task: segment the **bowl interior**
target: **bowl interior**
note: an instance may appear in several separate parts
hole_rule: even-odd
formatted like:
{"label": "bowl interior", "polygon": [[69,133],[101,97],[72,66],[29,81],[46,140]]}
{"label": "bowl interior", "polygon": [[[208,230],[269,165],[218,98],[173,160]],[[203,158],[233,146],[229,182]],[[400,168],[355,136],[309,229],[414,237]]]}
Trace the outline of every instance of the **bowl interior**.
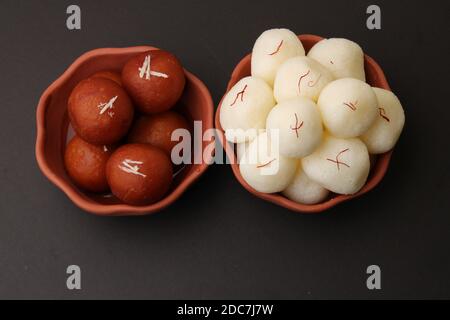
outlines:
{"label": "bowl interior", "polygon": [[[379,155],[374,159],[368,179],[365,185],[358,193],[351,195],[343,195],[331,194],[328,199],[321,203],[312,205],[301,204],[290,200],[278,193],[270,194],[259,192],[252,188],[242,177],[240,173],[235,154],[234,145],[226,140],[224,136],[224,132],[220,124],[220,115],[221,101],[215,115],[215,126],[220,132],[219,138],[230,160],[232,169],[235,176],[242,185],[250,192],[258,197],[297,212],[311,213],[320,212],[330,208],[341,202],[357,197],[373,189],[382,179],[388,167],[392,151]],[[374,87],[378,87],[390,90],[389,86],[382,70],[376,62],[369,56],[365,54],[365,70],[367,83]],[[227,87],[227,93],[241,78],[251,75],[251,54],[247,54],[238,64],[234,70]],[[314,44],[323,39],[322,37],[314,35],[298,35],[307,53]]]}
{"label": "bowl interior", "polygon": [[[120,72],[127,60],[138,53],[154,49],[153,47],[133,47],[121,49],[99,49],[89,52],[77,59],[67,71],[54,83],[44,93],[39,104],[37,116],[38,126],[38,136],[36,148],[37,160],[44,174],[67,194],[73,202],[85,210],[99,214],[117,214],[126,213],[143,214],[159,210],[176,200],[181,194],[206,168],[206,163],[185,165],[176,172],[171,189],[166,197],[157,203],[146,206],[133,206],[124,204],[119,200],[110,194],[96,194],[85,192],[72,183],[65,170],[63,157],[65,148],[69,138],[73,135],[69,121],[67,110],[68,97],[75,86],[82,80],[87,78],[98,71],[109,70]],[[187,80],[183,95],[175,108],[190,120],[202,122],[202,131],[213,127],[213,105],[209,92],[200,80],[185,70]],[[201,142],[202,148],[194,148],[193,152],[201,152],[208,143],[201,141],[192,141],[192,144]]]}

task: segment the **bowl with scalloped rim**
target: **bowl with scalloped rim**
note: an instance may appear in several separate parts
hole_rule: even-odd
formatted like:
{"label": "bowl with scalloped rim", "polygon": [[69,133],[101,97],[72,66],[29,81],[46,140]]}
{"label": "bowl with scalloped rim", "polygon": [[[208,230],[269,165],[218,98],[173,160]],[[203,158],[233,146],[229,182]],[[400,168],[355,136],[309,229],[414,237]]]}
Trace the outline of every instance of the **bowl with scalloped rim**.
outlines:
{"label": "bowl with scalloped rim", "polygon": [[[289,199],[278,193],[271,194],[259,192],[254,189],[245,181],[240,173],[236,158],[236,152],[233,144],[226,140],[224,131],[220,123],[220,115],[221,101],[217,109],[215,116],[215,126],[219,133],[219,139],[231,163],[231,169],[236,178],[245,189],[257,197],[296,212],[305,213],[316,213],[324,211],[333,207],[340,203],[360,196],[370,191],[381,182],[388,168],[393,149],[377,156],[373,164],[368,178],[365,184],[357,193],[350,195],[340,195],[332,193],[325,201],[317,204],[310,205],[298,203]],[[373,58],[365,54],[364,59],[364,65],[366,76],[366,82],[372,86],[390,90],[388,83],[381,68]],[[251,75],[251,54],[248,54],[237,64],[228,83],[225,95],[239,80],[247,76]],[[319,35],[298,35],[307,53],[313,45],[323,39]]]}
{"label": "bowl with scalloped rim", "polygon": [[[64,167],[64,152],[70,130],[70,125],[67,110],[67,100],[73,88],[82,80],[99,71],[110,70],[120,72],[125,63],[132,57],[140,53],[151,50],[157,50],[157,48],[148,46],[139,46],[124,48],[103,48],[90,51],[77,58],[67,70],[54,82],[46,89],[40,98],[36,113],[37,127],[37,134],[35,151],[38,164],[42,172],[49,180],[66,194],[72,202],[82,209],[94,214],[107,216],[116,215],[142,215],[151,213],[161,210],[176,201],[186,190],[193,183],[206,171],[209,162],[205,160],[198,164],[187,164],[174,178],[171,189],[165,197],[156,203],[144,206],[136,206],[125,204],[110,194],[102,195],[89,193],[82,190],[73,183],[67,174]],[[207,130],[213,128],[213,119],[214,107],[210,93],[202,81],[185,69],[186,85],[180,103],[186,107],[183,111],[189,120],[202,122],[202,133]],[[197,151],[202,153],[208,142],[201,141],[201,147]],[[202,140],[201,136],[193,137]]]}

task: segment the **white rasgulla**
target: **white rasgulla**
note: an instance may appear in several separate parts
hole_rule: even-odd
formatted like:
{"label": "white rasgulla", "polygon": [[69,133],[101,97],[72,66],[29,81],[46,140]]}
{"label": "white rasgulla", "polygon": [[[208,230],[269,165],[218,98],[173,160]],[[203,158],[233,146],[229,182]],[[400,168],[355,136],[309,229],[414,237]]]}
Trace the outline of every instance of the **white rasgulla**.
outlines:
{"label": "white rasgulla", "polygon": [[300,158],[311,154],[318,146],[322,140],[323,132],[322,122],[319,110],[313,101],[304,97],[297,97],[293,99],[284,101],[275,106],[270,112],[266,121],[266,130],[278,130],[279,136],[279,148],[280,154],[287,157]]}
{"label": "white rasgulla", "polygon": [[288,59],[281,65],[276,74],[274,85],[274,96],[277,102],[281,102],[298,96],[304,96],[313,100],[317,101],[320,93],[325,86],[334,79],[330,72],[326,68],[316,61],[310,58],[303,56],[299,56]]}
{"label": "white rasgulla", "polygon": [[288,59],[295,56],[305,56],[305,51],[303,45],[296,35],[291,31],[287,29],[271,29],[262,33],[255,42],[252,53],[251,64],[251,69],[252,75],[263,79],[271,86],[273,86],[276,72],[279,66]]}
{"label": "white rasgulla", "polygon": [[323,90],[320,95],[317,103],[321,113],[324,125],[329,132],[334,136],[344,138],[358,137],[368,130],[377,118],[378,112],[378,104],[376,96],[371,87],[366,82],[351,78],[342,78],[329,83]]}
{"label": "white rasgulla", "polygon": [[329,191],[316,182],[310,179],[305,173],[301,167],[300,164],[293,179],[289,185],[282,193],[287,198],[299,203],[306,204],[316,204],[326,199],[329,193]]}
{"label": "white rasgulla", "polygon": [[261,79],[254,77],[245,77],[235,84],[223,99],[220,110],[220,122],[222,127],[225,131],[226,139],[232,142],[242,142],[250,140],[255,137],[251,134],[260,129],[264,129],[266,117],[272,108],[276,103],[273,96],[272,89]]}
{"label": "white rasgulla", "polygon": [[269,193],[281,192],[288,186],[294,176],[298,163],[297,159],[288,158],[279,154],[276,139],[272,139],[272,135],[265,132],[257,136],[250,144],[244,155],[241,159],[240,167],[240,172],[243,178],[251,187],[260,192]]}
{"label": "white rasgulla", "polygon": [[324,39],[315,44],[309,51],[307,56],[319,62],[331,71],[332,74],[336,79],[350,77],[365,81],[364,60],[364,54],[360,46],[356,43],[350,40],[341,38],[331,38],[329,39]]}
{"label": "white rasgulla", "polygon": [[373,88],[378,100],[378,105],[379,115],[368,131],[361,136],[362,141],[365,143],[368,149],[369,153],[378,154],[386,152],[393,148],[399,138],[405,122],[405,117],[403,108],[398,98],[391,91],[379,88]]}
{"label": "white rasgulla", "polygon": [[325,188],[333,192],[340,194],[353,194],[359,191],[365,183],[369,173],[370,167],[369,155],[365,145],[359,138],[345,139],[341,139],[326,135],[324,141],[314,153],[306,157],[301,160],[302,167],[308,177],[321,185]]}

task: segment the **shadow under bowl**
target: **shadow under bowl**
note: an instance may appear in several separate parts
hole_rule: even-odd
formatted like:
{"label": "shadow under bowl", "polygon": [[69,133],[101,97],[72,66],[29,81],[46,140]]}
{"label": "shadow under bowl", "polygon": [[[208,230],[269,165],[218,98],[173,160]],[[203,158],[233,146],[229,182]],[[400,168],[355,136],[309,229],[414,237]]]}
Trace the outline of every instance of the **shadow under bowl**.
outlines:
{"label": "shadow under bowl", "polygon": [[[150,205],[142,206],[127,205],[111,195],[102,195],[85,192],[76,186],[71,180],[65,170],[64,163],[64,154],[69,128],[69,119],[67,109],[68,97],[75,86],[82,80],[100,71],[109,70],[120,72],[122,68],[129,59],[137,54],[158,48],[147,46],[123,48],[105,48],[89,51],[81,56],[53,83],[44,92],[41,97],[37,108],[36,117],[37,122],[36,157],[39,167],[44,175],[67,195],[74,204],[86,211],[94,214],[107,216],[120,215],[141,215],[153,213],[167,207],[179,198],[189,186],[197,180],[207,169],[209,161],[203,159],[201,164],[188,164],[174,176],[174,180],[171,188],[167,195],[159,201]],[[186,86],[179,103],[185,107],[183,112],[191,121],[202,121],[202,133],[209,129],[213,128],[213,121],[214,105],[210,94],[206,86],[193,74],[185,70],[186,80]],[[193,152],[201,152],[209,144],[203,141],[201,136],[193,137],[202,141],[192,141],[192,143],[201,143],[202,148]]]}
{"label": "shadow under bowl", "polygon": [[[231,163],[232,171],[239,182],[244,188],[257,197],[281,206],[296,212],[307,213],[316,213],[324,211],[333,207],[340,203],[360,196],[368,192],[381,182],[387,170],[393,150],[377,156],[375,163],[372,165],[370,174],[364,186],[357,193],[350,195],[344,195],[332,194],[326,201],[312,205],[302,204],[291,200],[278,193],[271,194],[259,192],[252,188],[243,178],[240,173],[233,144],[229,142],[225,139],[224,131],[220,123],[220,115],[221,101],[217,109],[215,116],[215,126],[219,133],[219,139]],[[365,54],[364,63],[367,83],[372,86],[390,90],[388,83],[381,68],[374,59]],[[233,72],[229,81],[225,95],[240,79],[251,75],[251,54],[248,54],[238,63]],[[314,35],[298,35],[307,53],[313,45],[324,38]]]}

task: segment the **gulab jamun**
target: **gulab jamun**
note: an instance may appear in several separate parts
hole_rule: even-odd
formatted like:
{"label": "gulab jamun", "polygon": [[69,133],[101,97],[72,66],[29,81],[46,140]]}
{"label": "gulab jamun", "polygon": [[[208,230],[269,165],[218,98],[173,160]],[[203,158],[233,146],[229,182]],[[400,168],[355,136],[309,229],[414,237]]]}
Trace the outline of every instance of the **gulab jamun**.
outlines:
{"label": "gulab jamun", "polygon": [[140,54],[130,59],[125,65],[122,71],[122,83],[139,109],[144,113],[150,114],[162,112],[168,110],[178,101],[182,94],[185,84],[185,74],[182,66],[178,59],[172,54],[166,51],[160,50],[152,50]]}
{"label": "gulab jamun", "polygon": [[173,177],[172,164],[165,152],[158,148],[147,144],[128,144],[120,147],[112,154],[107,163],[106,172],[107,180],[113,194],[125,203],[133,205],[144,205],[153,203],[159,200],[166,194],[170,187]]}
{"label": "gulab jamun", "polygon": [[104,78],[109,79],[113,81],[122,86],[121,76],[122,75],[118,72],[107,70],[103,71],[101,71],[96,73],[91,76],[91,78]]}
{"label": "gulab jamun", "polygon": [[81,138],[90,143],[100,145],[114,144],[126,135],[132,122],[134,113],[134,108],[131,100],[123,88],[115,82],[111,80],[103,78],[89,78],[82,81],[75,87],[70,96],[68,102],[68,111],[71,123],[75,131]]}
{"label": "gulab jamun", "polygon": [[179,113],[172,111],[167,111],[159,114],[146,116],[142,116],[137,119],[130,132],[128,138],[128,142],[133,143],[147,143],[160,148],[170,157],[171,155],[172,148],[180,142],[178,141],[172,141],[171,137],[173,132],[177,129],[184,129],[189,131],[190,128],[185,118]]}
{"label": "gulab jamun", "polygon": [[106,164],[114,148],[110,146],[100,146],[91,144],[83,140],[79,136],[74,136],[66,146],[64,158],[65,166],[67,172],[76,185],[85,190],[93,192],[105,192],[109,190],[109,188],[106,177]]}

